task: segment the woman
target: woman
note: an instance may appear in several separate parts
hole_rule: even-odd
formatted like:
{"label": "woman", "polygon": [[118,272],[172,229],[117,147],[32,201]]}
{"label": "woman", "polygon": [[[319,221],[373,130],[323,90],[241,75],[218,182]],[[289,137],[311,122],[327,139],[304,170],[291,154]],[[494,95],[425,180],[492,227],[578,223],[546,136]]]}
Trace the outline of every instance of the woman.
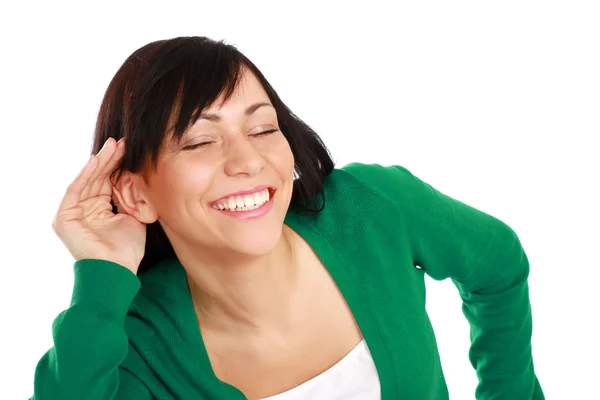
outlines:
{"label": "woman", "polygon": [[331,399],[449,399],[432,328],[425,310],[424,273],[436,279],[453,278],[464,302],[464,312],[472,327],[471,361],[479,374],[478,399],[544,399],[534,371],[530,343],[532,326],[527,283],[529,264],[515,232],[501,221],[438,192],[402,167],[352,164],[337,170],[319,136],[286,107],[258,69],[234,47],[197,36],[149,43],[129,56],[109,85],[100,110],[95,135],[93,155],[66,192],[52,226],[76,260],[72,303],[53,324],[54,347],[38,362],[33,399]]}

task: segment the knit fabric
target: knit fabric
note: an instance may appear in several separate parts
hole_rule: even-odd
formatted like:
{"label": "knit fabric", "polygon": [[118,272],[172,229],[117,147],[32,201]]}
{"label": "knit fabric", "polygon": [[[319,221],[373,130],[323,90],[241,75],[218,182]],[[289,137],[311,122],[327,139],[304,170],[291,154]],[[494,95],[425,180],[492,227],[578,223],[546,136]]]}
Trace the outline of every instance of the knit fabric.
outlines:
{"label": "knit fabric", "polygon": [[[332,172],[324,182],[325,207],[316,217],[289,210],[285,222],[312,247],[338,286],[359,325],[377,368],[383,400],[445,400],[449,398],[433,330],[425,308],[425,274],[437,280],[452,279],[463,302],[463,312],[471,327],[471,346],[469,357],[479,379],[475,397],[480,400],[537,400],[545,398],[534,371],[531,347],[532,321],[527,280],[529,269],[528,259],[514,230],[501,220],[445,195],[400,166],[387,167],[353,163]],[[138,276],[121,266],[104,260],[81,260],[74,263],[75,283],[70,307],[58,316],[53,325],[54,346],[40,360],[35,372],[34,400],[181,399],[246,399],[239,390],[219,380],[213,372],[198,325],[186,280],[185,271],[176,258],[166,260]]]}

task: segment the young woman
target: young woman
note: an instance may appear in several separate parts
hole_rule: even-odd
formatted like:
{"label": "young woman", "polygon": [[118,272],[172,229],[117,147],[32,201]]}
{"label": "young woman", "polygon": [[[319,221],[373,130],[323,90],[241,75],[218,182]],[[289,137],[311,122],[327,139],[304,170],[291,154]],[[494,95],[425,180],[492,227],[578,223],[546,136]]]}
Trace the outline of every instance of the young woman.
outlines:
{"label": "young woman", "polygon": [[92,157],[67,190],[52,227],[75,258],[75,283],[70,307],[58,316],[53,326],[54,346],[41,358],[35,373],[34,399],[271,399],[449,399],[432,327],[426,313],[424,273],[436,279],[452,278],[463,300],[465,314],[472,327],[470,359],[479,376],[477,399],[544,399],[534,371],[531,348],[532,324],[527,282],[529,263],[515,232],[502,221],[440,193],[402,167],[354,164],[337,169],[317,134],[287,108],[259,70],[233,46],[201,37],[185,37],[151,43],[131,54],[108,86],[98,117]]}

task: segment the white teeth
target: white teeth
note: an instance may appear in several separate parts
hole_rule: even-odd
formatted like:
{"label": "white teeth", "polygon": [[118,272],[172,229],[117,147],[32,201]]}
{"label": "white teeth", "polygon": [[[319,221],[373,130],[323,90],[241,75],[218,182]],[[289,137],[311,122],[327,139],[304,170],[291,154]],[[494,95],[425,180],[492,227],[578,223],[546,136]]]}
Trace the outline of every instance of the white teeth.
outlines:
{"label": "white teeth", "polygon": [[223,200],[217,204],[213,204],[212,207],[217,210],[236,211],[247,211],[256,209],[260,207],[270,199],[270,194],[268,189],[261,190],[262,191],[247,195],[239,196],[233,196]]}
{"label": "white teeth", "polygon": [[264,203],[262,195],[262,191],[260,192],[254,193],[254,195],[252,197],[252,204],[256,204],[256,205]]}

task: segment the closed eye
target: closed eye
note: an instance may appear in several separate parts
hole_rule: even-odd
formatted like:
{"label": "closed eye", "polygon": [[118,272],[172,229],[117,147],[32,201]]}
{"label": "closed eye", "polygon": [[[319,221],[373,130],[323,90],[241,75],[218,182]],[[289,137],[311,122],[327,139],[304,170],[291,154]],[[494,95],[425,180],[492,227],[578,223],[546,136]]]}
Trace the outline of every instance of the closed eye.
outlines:
{"label": "closed eye", "polygon": [[204,147],[209,145],[214,142],[199,142],[201,143],[191,144],[193,145],[188,145],[182,148],[182,150],[193,150],[200,147]]}
{"label": "closed eye", "polygon": [[257,137],[258,136],[264,136],[278,131],[278,129],[273,129],[264,131],[254,134],[250,135],[251,136]]}
{"label": "closed eye", "polygon": [[[197,148],[205,147],[213,143],[215,143],[211,141],[206,141],[208,142],[201,142],[189,145],[183,147],[182,150],[193,150]],[[266,136],[268,135],[278,131],[280,129],[272,129],[260,132],[251,135],[249,136],[256,137]]]}

